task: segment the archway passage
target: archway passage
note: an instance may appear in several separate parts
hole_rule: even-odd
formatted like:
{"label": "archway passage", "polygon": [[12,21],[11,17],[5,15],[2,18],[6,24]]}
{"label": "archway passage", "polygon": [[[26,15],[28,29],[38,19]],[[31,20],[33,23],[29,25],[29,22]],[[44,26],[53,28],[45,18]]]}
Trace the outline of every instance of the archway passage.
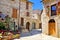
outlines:
{"label": "archway passage", "polygon": [[36,23],[32,23],[32,29],[36,29]]}
{"label": "archway passage", "polygon": [[55,21],[56,20],[52,19],[49,21],[49,26],[48,31],[49,29],[49,35],[54,36],[56,35],[56,32]]}
{"label": "archway passage", "polygon": [[42,23],[39,23],[39,28],[42,29]]}
{"label": "archway passage", "polygon": [[26,29],[28,29],[29,31],[30,23],[28,21],[26,24]]}

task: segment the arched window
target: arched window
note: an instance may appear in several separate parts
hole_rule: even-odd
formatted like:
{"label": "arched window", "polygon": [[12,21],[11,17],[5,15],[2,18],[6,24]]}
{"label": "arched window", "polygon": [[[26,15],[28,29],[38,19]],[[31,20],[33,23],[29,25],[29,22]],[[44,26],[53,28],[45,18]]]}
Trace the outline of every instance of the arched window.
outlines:
{"label": "arched window", "polygon": [[26,24],[26,29],[28,29],[29,31],[30,23],[28,21]]}

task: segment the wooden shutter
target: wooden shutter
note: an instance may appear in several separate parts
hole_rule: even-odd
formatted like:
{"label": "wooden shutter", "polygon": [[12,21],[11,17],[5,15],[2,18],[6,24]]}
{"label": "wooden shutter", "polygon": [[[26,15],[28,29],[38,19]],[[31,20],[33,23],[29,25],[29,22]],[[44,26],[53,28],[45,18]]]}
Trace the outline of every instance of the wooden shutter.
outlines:
{"label": "wooden shutter", "polygon": [[12,11],[12,16],[13,18],[17,18],[17,9],[13,8]]}

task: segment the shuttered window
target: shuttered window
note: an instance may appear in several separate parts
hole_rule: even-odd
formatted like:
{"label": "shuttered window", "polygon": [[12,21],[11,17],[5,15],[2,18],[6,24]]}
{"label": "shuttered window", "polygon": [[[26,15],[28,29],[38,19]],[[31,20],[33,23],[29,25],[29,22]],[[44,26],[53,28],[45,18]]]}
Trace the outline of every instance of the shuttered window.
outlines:
{"label": "shuttered window", "polygon": [[12,16],[13,18],[17,18],[17,9],[13,8],[12,11]]}

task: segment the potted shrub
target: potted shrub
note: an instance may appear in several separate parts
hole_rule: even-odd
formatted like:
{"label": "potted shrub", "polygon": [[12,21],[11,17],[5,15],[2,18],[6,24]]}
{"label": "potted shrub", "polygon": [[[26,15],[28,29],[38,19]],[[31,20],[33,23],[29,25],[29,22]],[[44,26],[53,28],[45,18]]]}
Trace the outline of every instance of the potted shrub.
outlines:
{"label": "potted shrub", "polygon": [[6,30],[4,22],[0,22],[0,30]]}
{"label": "potted shrub", "polygon": [[9,30],[9,26],[10,18],[8,14],[5,18],[5,20],[7,27],[8,32]]}

